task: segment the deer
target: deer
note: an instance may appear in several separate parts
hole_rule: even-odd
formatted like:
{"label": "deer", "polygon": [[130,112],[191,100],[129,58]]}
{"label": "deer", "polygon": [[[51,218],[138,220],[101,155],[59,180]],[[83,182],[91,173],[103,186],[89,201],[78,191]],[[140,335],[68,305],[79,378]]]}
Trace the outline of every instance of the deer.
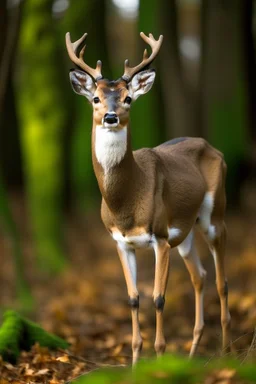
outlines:
{"label": "deer", "polygon": [[148,36],[141,32],[140,36],[151,48],[151,55],[145,49],[142,60],[138,65],[131,67],[125,59],[123,76],[116,80],[109,80],[101,74],[102,63],[98,60],[95,68],[90,67],[84,60],[86,33],[78,40],[72,43],[69,31],[66,35],[66,46],[69,57],[77,68],[70,70],[70,81],[74,92],[85,97],[91,104],[93,108],[92,139],[92,160],[94,170],[102,197],[101,210],[101,218],[107,230],[115,241],[125,278],[131,310],[132,330],[132,359],[133,365],[138,361],[143,344],[139,322],[139,294],[137,286],[136,248],[152,248],[155,255],[155,272],[153,298],[156,314],[156,333],[154,346],[157,356],[161,356],[166,349],[163,315],[170,260],[170,250],[176,247],[184,262],[190,276],[194,290],[195,302],[195,319],[192,342],[189,356],[193,357],[197,350],[204,328],[204,311],[203,304],[206,273],[202,265],[195,242],[195,228],[201,230],[213,256],[216,275],[216,284],[220,302],[223,350],[228,350],[230,346],[230,323],[231,319],[228,304],[228,287],[224,263],[226,236],[226,228],[224,219],[226,202],[225,189],[226,166],[223,154],[213,147],[204,138],[183,137],[170,140],[153,148],[144,148],[133,151],[131,143],[130,114],[130,107],[138,97],[149,92],[154,82],[156,71],[149,67],[159,52],[163,39],[161,34],[157,41],[152,34]]}

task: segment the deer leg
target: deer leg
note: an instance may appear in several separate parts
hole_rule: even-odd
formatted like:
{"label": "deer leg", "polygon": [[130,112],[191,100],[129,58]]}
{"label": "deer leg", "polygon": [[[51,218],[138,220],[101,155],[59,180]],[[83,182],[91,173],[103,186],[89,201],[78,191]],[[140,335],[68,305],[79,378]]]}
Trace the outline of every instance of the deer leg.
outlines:
{"label": "deer leg", "polygon": [[155,268],[155,278],[153,295],[153,299],[155,304],[156,312],[156,327],[155,350],[158,356],[163,355],[166,345],[164,334],[163,325],[163,312],[165,301],[165,293],[168,280],[169,270],[170,246],[166,240],[160,239],[162,240],[157,240],[155,247],[155,255],[156,259]]}
{"label": "deer leg", "polygon": [[117,249],[123,269],[128,291],[129,299],[129,303],[131,308],[132,326],[132,341],[133,361],[133,365],[138,361],[141,349],[142,349],[142,338],[140,332],[139,321],[138,317],[139,307],[139,296],[136,285],[136,279],[137,271],[135,251],[131,248],[123,245],[117,245]]}
{"label": "deer leg", "polygon": [[226,228],[224,223],[219,227],[215,226],[216,231],[216,235],[214,240],[209,241],[211,250],[213,254],[215,264],[216,274],[216,282],[218,294],[220,299],[221,311],[222,338],[222,347],[224,352],[230,352],[230,340],[231,342],[230,328],[231,318],[228,305],[228,285],[225,273],[224,259],[225,257],[226,235]]}
{"label": "deer leg", "polygon": [[193,231],[190,234],[189,245],[187,240],[185,240],[186,244],[181,244],[178,248],[179,252],[183,258],[184,261],[191,278],[192,283],[194,288],[195,296],[195,322],[193,334],[193,339],[191,348],[189,356],[193,357],[196,351],[203,333],[204,325],[204,310],[203,306],[204,288],[204,283],[206,276],[206,272],[203,267],[197,253],[193,238]]}

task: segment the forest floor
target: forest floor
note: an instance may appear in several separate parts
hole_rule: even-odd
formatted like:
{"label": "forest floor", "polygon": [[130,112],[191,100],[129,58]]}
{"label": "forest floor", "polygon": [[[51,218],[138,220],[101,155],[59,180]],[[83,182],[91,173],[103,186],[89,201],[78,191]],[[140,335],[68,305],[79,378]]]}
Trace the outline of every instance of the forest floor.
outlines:
{"label": "forest floor", "polygon": [[[25,258],[26,274],[36,301],[36,309],[30,318],[36,321],[46,329],[68,340],[71,344],[69,351],[50,352],[36,345],[31,352],[23,352],[16,366],[0,361],[0,384],[13,383],[47,383],[54,384],[63,383],[82,374],[103,366],[131,364],[131,324],[125,282],[114,243],[100,221],[99,212],[80,220],[69,216],[66,227],[67,253],[70,265],[62,275],[51,278],[47,277],[38,270],[31,242],[23,204],[14,202],[14,211],[20,228]],[[256,223],[254,215],[233,213],[227,216],[228,238],[226,267],[229,284],[229,301],[232,319],[232,338],[237,357],[241,360],[246,359],[256,323]],[[182,260],[174,249],[171,254],[170,273],[164,314],[167,345],[167,352],[177,354],[187,354],[190,348],[193,329],[194,313],[194,294],[190,280]],[[205,318],[206,328],[198,350],[198,355],[212,359],[220,354],[221,337],[220,318],[220,307],[215,285],[214,261],[199,235],[197,240],[200,245],[200,252],[203,264],[208,273],[205,291]],[[147,359],[154,356],[155,314],[152,297],[154,270],[154,258],[152,250],[138,252],[138,286],[140,294],[140,322],[144,342],[142,356]],[[1,268],[0,273],[0,308],[15,308],[14,290],[15,282],[13,263],[9,247],[5,239],[0,237]]]}

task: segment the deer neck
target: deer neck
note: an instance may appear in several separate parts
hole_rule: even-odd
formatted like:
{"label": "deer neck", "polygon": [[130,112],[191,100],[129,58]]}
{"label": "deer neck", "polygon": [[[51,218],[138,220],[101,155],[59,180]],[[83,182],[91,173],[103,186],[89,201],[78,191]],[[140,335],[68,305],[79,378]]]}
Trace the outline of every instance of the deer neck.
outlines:
{"label": "deer neck", "polygon": [[129,126],[123,128],[122,130],[115,132],[94,124],[92,138],[92,153],[94,170],[102,196],[112,212],[121,210],[125,204],[126,200],[131,194],[134,188],[136,175],[139,172],[138,167],[134,159],[131,147],[131,140]]}

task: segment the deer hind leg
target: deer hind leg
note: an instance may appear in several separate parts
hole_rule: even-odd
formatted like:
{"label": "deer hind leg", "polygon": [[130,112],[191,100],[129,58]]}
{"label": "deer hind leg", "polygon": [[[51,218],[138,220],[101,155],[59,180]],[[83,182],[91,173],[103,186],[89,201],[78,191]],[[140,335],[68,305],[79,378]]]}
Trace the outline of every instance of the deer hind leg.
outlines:
{"label": "deer hind leg", "polygon": [[189,357],[193,357],[196,351],[203,333],[204,327],[204,309],[203,305],[204,291],[204,284],[206,277],[206,272],[203,267],[199,258],[197,252],[194,242],[194,238],[193,229],[191,231],[185,240],[178,246],[178,250],[184,261],[191,278],[192,283],[194,288],[195,296],[195,322],[193,334],[193,339]]}
{"label": "deer hind leg", "polygon": [[227,351],[230,347],[230,319],[231,321],[228,305],[228,286],[225,274],[225,268],[224,263],[226,239],[226,229],[224,219],[226,202],[225,191],[226,165],[221,157],[210,165],[208,164],[205,169],[202,169],[205,180],[208,187],[208,191],[205,195],[199,214],[199,224],[204,233],[214,258],[216,274],[216,284],[221,306],[222,343],[223,350]]}
{"label": "deer hind leg", "polygon": [[230,340],[231,342],[230,328],[231,318],[228,305],[228,285],[225,273],[224,259],[225,257],[226,235],[226,227],[224,222],[214,225],[215,230],[215,234],[214,239],[212,236],[208,237],[209,245],[214,258],[215,267],[216,271],[216,282],[218,294],[220,299],[221,311],[222,338],[222,344],[223,352],[230,352]]}
{"label": "deer hind leg", "polygon": [[163,322],[163,312],[165,301],[165,294],[168,280],[169,272],[170,250],[170,246],[167,240],[161,239],[157,239],[156,243],[154,247],[155,251],[155,256],[156,260],[155,265],[155,278],[153,294],[153,299],[155,304],[156,312],[156,327],[155,350],[158,357],[163,354],[165,350],[166,344],[164,335]]}
{"label": "deer hind leg", "polygon": [[[213,200],[213,193],[207,193],[203,205],[203,209],[201,209],[201,214],[199,218],[199,224],[205,236],[207,242],[213,255],[214,259],[216,274],[216,283],[218,294],[220,299],[221,311],[222,339],[222,345],[223,351],[229,352],[230,348],[230,323],[231,319],[228,306],[228,285],[225,273],[225,267],[224,263],[226,240],[226,227],[223,220],[224,210],[223,206],[218,207],[218,199]],[[218,209],[222,213],[217,216]]]}
{"label": "deer hind leg", "polygon": [[139,296],[136,285],[136,277],[137,273],[136,258],[134,249],[122,244],[118,244],[117,249],[123,269],[128,291],[129,299],[129,303],[131,308],[132,326],[132,343],[133,361],[133,365],[138,361],[141,349],[142,349],[142,338],[140,333],[140,329],[138,316],[139,312]]}

